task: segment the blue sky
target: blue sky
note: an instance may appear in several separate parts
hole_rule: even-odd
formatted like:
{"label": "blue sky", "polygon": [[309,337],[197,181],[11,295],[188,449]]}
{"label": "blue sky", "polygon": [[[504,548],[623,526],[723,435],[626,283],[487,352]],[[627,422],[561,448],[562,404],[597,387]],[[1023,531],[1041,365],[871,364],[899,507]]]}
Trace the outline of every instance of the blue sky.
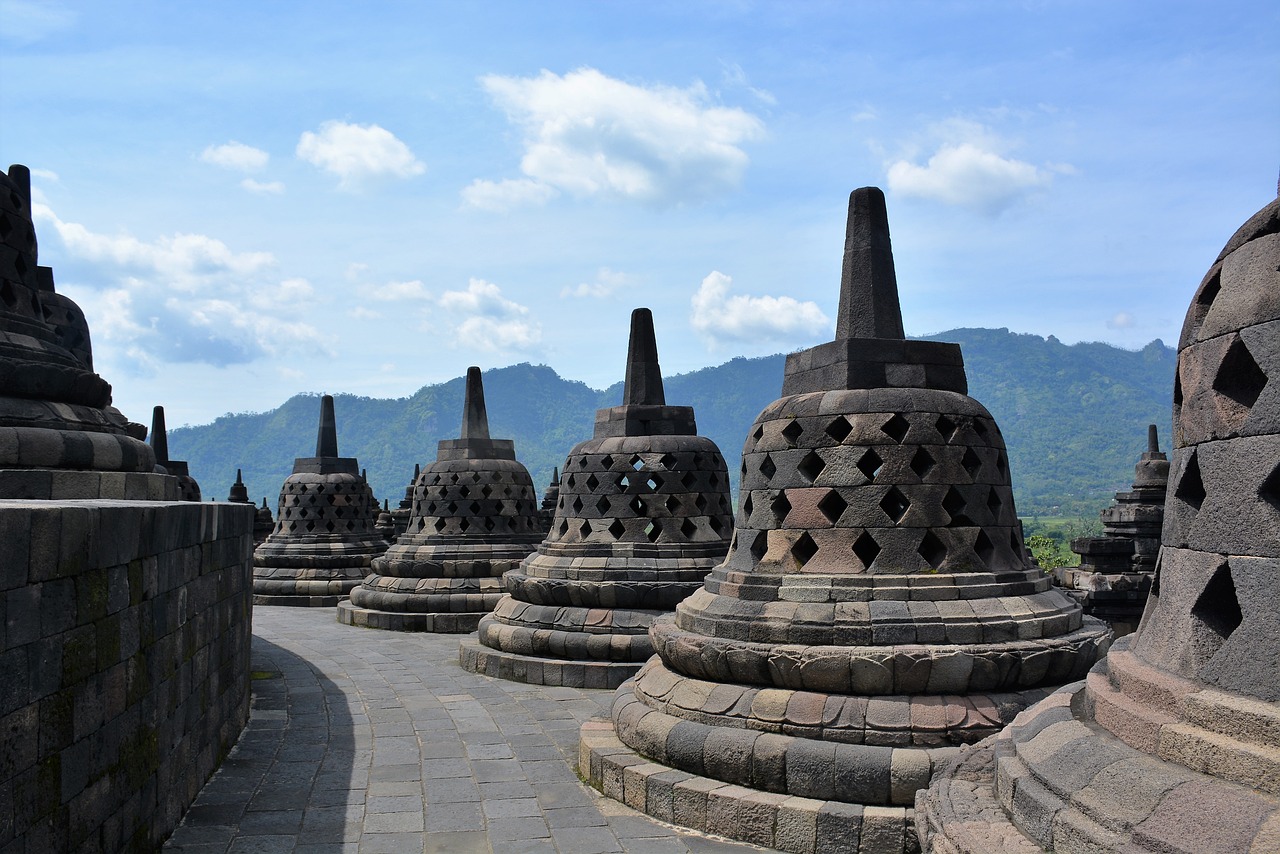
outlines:
{"label": "blue sky", "polygon": [[674,373],[831,339],[848,192],[869,183],[886,189],[907,333],[978,325],[1138,348],[1156,337],[1174,343],[1192,290],[1235,226],[1273,197],[1280,163],[1280,4],[1269,2],[640,3],[0,2],[0,160],[33,168],[41,262],[53,266],[59,289],[82,304],[92,328],[96,369],[115,386],[115,403],[136,421],[162,402],[171,425],[206,422],[224,412],[269,410],[300,390],[396,397],[465,372],[531,360],[599,388],[621,378],[630,308],[652,307],[664,371]]}

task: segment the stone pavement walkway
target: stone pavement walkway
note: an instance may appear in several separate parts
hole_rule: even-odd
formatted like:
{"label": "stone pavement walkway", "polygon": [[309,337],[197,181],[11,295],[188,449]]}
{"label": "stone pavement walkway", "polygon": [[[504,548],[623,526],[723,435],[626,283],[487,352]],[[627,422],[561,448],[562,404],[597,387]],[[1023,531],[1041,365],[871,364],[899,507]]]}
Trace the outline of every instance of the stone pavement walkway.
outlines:
{"label": "stone pavement walkway", "polygon": [[257,607],[254,611],[252,711],[240,740],[163,848],[185,854],[271,854],[275,852],[376,854],[410,852],[573,852],[734,852],[763,850],[666,826],[601,795],[580,782],[575,771],[580,723],[606,713],[612,691],[524,685],[469,673],[458,666],[458,636],[377,631],[338,624],[332,608]]}

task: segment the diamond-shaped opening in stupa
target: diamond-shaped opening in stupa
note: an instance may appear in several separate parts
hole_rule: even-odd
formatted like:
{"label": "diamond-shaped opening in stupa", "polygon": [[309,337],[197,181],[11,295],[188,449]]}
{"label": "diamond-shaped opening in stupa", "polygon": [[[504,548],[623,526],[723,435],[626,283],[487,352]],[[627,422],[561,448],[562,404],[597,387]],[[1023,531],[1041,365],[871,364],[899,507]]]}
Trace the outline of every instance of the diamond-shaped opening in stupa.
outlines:
{"label": "diamond-shaped opening in stupa", "polygon": [[845,417],[839,416],[824,427],[824,432],[837,443],[842,443],[852,430],[852,427]]}
{"label": "diamond-shaped opening in stupa", "polygon": [[921,447],[917,451],[909,464],[911,468],[919,478],[923,479],[936,466],[936,462],[933,457],[925,448]]}
{"label": "diamond-shaped opening in stupa", "polygon": [[806,531],[800,535],[791,547],[790,551],[793,556],[801,567],[807,564],[816,554],[819,547]]}
{"label": "diamond-shaped opening in stupa", "polygon": [[869,480],[874,480],[883,464],[881,457],[872,449],[868,449],[861,457],[855,465]]}
{"label": "diamond-shaped opening in stupa", "polygon": [[848,502],[835,490],[830,490],[818,503],[818,508],[832,525],[837,522],[848,506]]}
{"label": "diamond-shaped opening in stupa", "polygon": [[910,500],[899,490],[895,487],[890,487],[880,502],[880,507],[895,524],[905,515],[910,506]]}
{"label": "diamond-shaped opening in stupa", "polygon": [[826,466],[826,463],[818,453],[811,451],[801,460],[797,467],[798,473],[809,483],[816,481]]}
{"label": "diamond-shaped opening in stupa", "polygon": [[1206,496],[1206,492],[1203,482],[1196,452],[1193,448],[1174,493],[1175,497],[1189,505],[1196,510],[1200,510]]}
{"label": "diamond-shaped opening in stupa", "polygon": [[982,465],[982,460],[974,451],[972,447],[966,449],[961,461],[961,465],[967,472],[971,479],[976,479],[978,473]]}
{"label": "diamond-shaped opening in stupa", "polygon": [[1247,409],[1251,409],[1267,384],[1267,377],[1249,351],[1243,340],[1236,338],[1229,347],[1213,379],[1213,389],[1219,394],[1229,398]]}
{"label": "diamond-shaped opening in stupa", "polygon": [[917,551],[933,570],[937,570],[942,564],[946,557],[946,548],[942,541],[930,531],[926,532]]}
{"label": "diamond-shaped opening in stupa", "polygon": [[795,447],[799,438],[803,434],[803,429],[799,423],[793,419],[781,430],[781,434],[787,441],[791,447]]}
{"label": "diamond-shaped opening in stupa", "polygon": [[852,549],[855,555],[868,570],[882,549],[869,532],[863,531],[853,544]]}
{"label": "diamond-shaped opening in stupa", "polygon": [[780,524],[784,521],[786,516],[790,511],[792,506],[788,499],[784,490],[779,492],[772,502],[770,506],[775,518],[776,522]]}
{"label": "diamond-shaped opening in stupa", "polygon": [[891,438],[896,442],[901,443],[905,437],[910,428],[910,422],[899,413],[895,413],[881,428],[882,432]]}

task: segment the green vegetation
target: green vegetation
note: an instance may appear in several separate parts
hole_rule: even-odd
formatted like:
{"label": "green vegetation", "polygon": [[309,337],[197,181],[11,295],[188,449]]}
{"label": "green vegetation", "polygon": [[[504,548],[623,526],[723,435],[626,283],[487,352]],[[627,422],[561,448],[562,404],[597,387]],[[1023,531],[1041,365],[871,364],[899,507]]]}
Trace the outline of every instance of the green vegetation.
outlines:
{"label": "green vegetation", "polygon": [[[1067,346],[1055,339],[988,329],[957,329],[927,338],[961,343],[966,362],[970,394],[989,408],[1005,435],[1018,508],[1024,519],[1073,518],[1089,524],[1117,491],[1131,483],[1134,464],[1145,447],[1146,424],[1157,423],[1167,444],[1176,353],[1157,340],[1136,352],[1095,343]],[[266,497],[273,511],[281,482],[290,473],[294,457],[312,455],[318,412],[317,395],[298,395],[267,413],[226,415],[209,425],[170,430],[169,441],[173,457],[187,460],[206,498],[224,499],[239,466],[252,499]],[[521,364],[485,372],[485,390],[493,436],[515,439],[517,452],[541,492],[572,446],[592,435],[595,409],[621,403],[621,382],[601,392],[560,377],[550,367]],[[435,460],[437,440],[458,436],[464,380],[460,377],[394,401],[338,394],[336,402],[340,453],[358,457],[378,497],[399,502],[416,464]],[[735,490],[742,444],[756,415],[780,393],[784,356],[777,355],[754,359],[737,358],[721,365],[665,379],[666,398],[671,404],[694,405],[700,432],[715,441],[724,453]]]}

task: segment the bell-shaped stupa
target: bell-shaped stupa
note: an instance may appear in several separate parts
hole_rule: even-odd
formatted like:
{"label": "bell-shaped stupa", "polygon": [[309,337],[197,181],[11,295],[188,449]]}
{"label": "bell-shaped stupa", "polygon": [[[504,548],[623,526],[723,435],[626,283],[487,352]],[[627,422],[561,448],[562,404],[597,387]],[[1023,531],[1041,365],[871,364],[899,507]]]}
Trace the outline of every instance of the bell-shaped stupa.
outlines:
{"label": "bell-shaped stupa", "polygon": [[174,460],[169,457],[164,407],[156,405],[153,409],[152,427],[149,437],[149,441],[156,459],[156,473],[172,475],[178,479],[181,500],[198,502],[202,500],[199,484],[190,474],[187,462],[183,460]]}
{"label": "bell-shaped stupa", "polygon": [[940,774],[918,803],[919,838],[928,851],[943,852],[1119,851],[1182,854],[1280,851],[1280,518],[1280,198],[1247,221],[1230,239],[1195,293],[1182,330],[1173,396],[1174,439],[1160,555],[1143,619],[1135,633],[1119,640],[1083,682],[1063,688]]}
{"label": "bell-shaped stupa", "polygon": [[231,486],[226,500],[231,503],[237,503],[248,504],[252,503],[248,496],[247,488],[243,481],[242,474],[242,470],[238,468],[235,482]]}
{"label": "bell-shaped stupa", "polygon": [[388,544],[374,530],[377,509],[372,505],[371,491],[360,472],[356,458],[339,458],[333,397],[324,395],[322,401],[315,457],[295,459],[293,472],[282,484],[274,531],[254,550],[254,605],[334,606],[356,586],[369,570],[372,560],[386,550]]}
{"label": "bell-shaped stupa", "polygon": [[565,462],[552,530],[525,563],[505,576],[506,596],[479,625],[478,642],[463,641],[460,662],[469,670],[529,683],[585,687],[614,687],[635,673],[653,651],[647,632],[652,621],[698,589],[708,571],[724,557],[732,531],[726,462],[713,441],[698,435],[692,406],[666,406],[650,310],[633,312],[623,405],[597,411],[594,437],[573,447]]}
{"label": "bell-shaped stupa", "polygon": [[111,386],[94,371],[89,330],[82,311],[72,300],[56,292],[51,268],[38,265],[38,248],[31,212],[30,172],[25,166],[14,165],[0,175],[0,498],[61,500],[74,499],[177,500],[178,480],[156,471],[155,454],[145,441],[146,429],[129,421],[111,405]]}
{"label": "bell-shaped stupa", "polygon": [[[912,802],[940,761],[996,730],[1052,687],[1082,677],[1104,649],[1110,634],[1029,562],[1016,515],[1004,442],[991,414],[970,396],[958,345],[904,339],[883,193],[865,187],[851,194],[836,340],[787,357],[782,398],[767,406],[749,429],[743,452],[738,525],[728,557],[672,615],[655,620],[650,632],[657,654],[616,696],[611,721],[582,727],[583,772],[609,795],[622,766],[630,764],[625,798],[658,817],[788,851],[844,850],[898,854],[914,845]],[[703,814],[673,807],[672,784],[708,793]]]}
{"label": "bell-shaped stupa", "polygon": [[501,574],[521,563],[541,538],[537,517],[537,496],[529,473],[516,459],[513,440],[491,439],[480,369],[472,366],[467,373],[461,438],[440,441],[436,461],[422,469],[414,489],[413,510],[406,532],[373,565],[372,573],[351,594],[351,601],[339,604],[338,619],[347,624],[395,630],[461,633],[473,631],[481,617],[493,608],[502,594]]}
{"label": "bell-shaped stupa", "polygon": [[398,536],[407,530],[409,521],[412,515],[413,497],[416,484],[421,472],[421,465],[415,463],[413,477],[405,488],[404,496],[400,501],[397,508],[390,511],[396,534]]}

